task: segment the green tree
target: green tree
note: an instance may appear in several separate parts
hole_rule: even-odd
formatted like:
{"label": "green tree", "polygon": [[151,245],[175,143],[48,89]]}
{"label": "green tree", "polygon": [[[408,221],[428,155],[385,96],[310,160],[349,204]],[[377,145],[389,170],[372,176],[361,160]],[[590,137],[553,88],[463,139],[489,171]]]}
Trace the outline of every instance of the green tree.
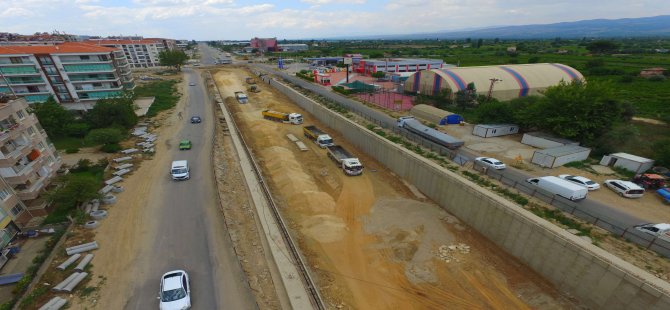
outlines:
{"label": "green tree", "polygon": [[386,76],[386,73],[382,71],[379,71],[372,73],[371,76],[377,78],[382,78]]}
{"label": "green tree", "polygon": [[597,54],[601,54],[610,53],[617,50],[619,45],[612,41],[606,40],[597,40],[587,44],[586,49],[593,53]]}
{"label": "green tree", "polygon": [[71,123],[70,123],[65,126],[65,130],[68,136],[80,138],[84,138],[90,129],[90,126],[86,123],[79,121]]}
{"label": "green tree", "polygon": [[181,71],[181,67],[188,59],[186,53],[180,50],[164,50],[159,53],[159,60],[161,65],[166,66],[174,67],[177,71]]}
{"label": "green tree", "polygon": [[654,158],[657,164],[662,166],[666,166],[666,167],[670,166],[670,139],[666,138],[667,139],[660,140],[654,143]]}
{"label": "green tree", "polygon": [[88,200],[101,197],[98,191],[100,186],[94,177],[86,175],[81,175],[71,174],[66,177],[66,185],[57,189],[47,195],[47,199],[50,201],[67,208],[73,208]]}
{"label": "green tree", "polygon": [[61,105],[62,104],[57,103],[53,97],[49,97],[44,103],[34,103],[32,106],[32,111],[36,116],[42,126],[49,136],[54,137],[64,137],[67,133],[66,126],[74,121],[74,116]]}
{"label": "green tree", "polygon": [[562,82],[556,86],[550,87],[544,92],[545,96],[540,98],[535,104],[529,106],[524,110],[517,111],[517,117],[527,126],[551,132],[565,138],[576,140],[588,145],[608,131],[614,124],[623,120],[624,116],[624,109],[615,95],[613,87],[608,83],[594,82],[584,83],[580,81],[574,81],[570,83]]}
{"label": "green tree", "polygon": [[477,108],[475,113],[477,121],[480,123],[496,124],[497,123],[509,123],[513,122],[514,118],[514,112],[510,104],[506,102],[491,101],[489,102],[481,103]]}
{"label": "green tree", "polygon": [[86,136],[85,139],[88,143],[95,144],[99,145],[100,144],[104,145],[117,143],[123,139],[122,133],[119,129],[115,128],[99,128],[91,130]]}
{"label": "green tree", "polygon": [[118,126],[128,129],[133,127],[137,122],[138,118],[134,111],[134,104],[130,95],[127,95],[122,97],[110,98],[98,100],[95,106],[87,113],[86,118],[87,121],[92,128],[102,128]]}

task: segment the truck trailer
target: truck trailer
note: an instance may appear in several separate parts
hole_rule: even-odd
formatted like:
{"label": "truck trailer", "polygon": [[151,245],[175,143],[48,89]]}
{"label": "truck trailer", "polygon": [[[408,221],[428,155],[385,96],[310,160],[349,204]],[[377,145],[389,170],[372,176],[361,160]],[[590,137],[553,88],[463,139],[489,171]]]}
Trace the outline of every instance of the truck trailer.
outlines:
{"label": "truck trailer", "polygon": [[434,129],[424,125],[412,116],[406,116],[404,117],[400,117],[397,122],[397,126],[405,129],[424,138],[425,139],[451,149],[457,149],[465,144],[463,141],[453,137]]}
{"label": "truck trailer", "polygon": [[303,130],[304,136],[310,139],[322,148],[326,148],[328,146],[334,146],[333,140],[330,136],[326,134],[315,126],[314,125],[304,126]]}
{"label": "truck trailer", "polygon": [[587,188],[568,181],[554,176],[543,176],[545,177],[532,178],[528,179],[527,182],[555,195],[563,197],[572,201],[577,201],[585,199],[587,195],[588,190]]}
{"label": "truck trailer", "polygon": [[242,91],[238,91],[234,93],[236,98],[237,99],[239,103],[245,104],[248,103],[248,99],[247,95],[243,92]]}
{"label": "truck trailer", "polygon": [[341,168],[347,175],[354,176],[362,174],[363,170],[363,166],[358,158],[352,157],[354,156],[341,146],[336,145],[326,147],[328,156],[338,165],[341,167]]}
{"label": "truck trailer", "polygon": [[295,113],[287,113],[270,110],[262,110],[262,117],[269,120],[276,121],[286,123],[294,124],[298,125],[303,123],[303,119],[301,114]]}

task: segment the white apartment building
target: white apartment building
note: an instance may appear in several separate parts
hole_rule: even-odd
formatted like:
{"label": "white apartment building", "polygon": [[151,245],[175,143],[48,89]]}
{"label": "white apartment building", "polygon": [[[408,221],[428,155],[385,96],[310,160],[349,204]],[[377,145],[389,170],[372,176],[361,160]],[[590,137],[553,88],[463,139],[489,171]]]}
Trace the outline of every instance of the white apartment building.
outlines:
{"label": "white apartment building", "polygon": [[0,97],[0,246],[9,240],[16,232],[18,227],[23,227],[35,216],[42,216],[47,214],[46,208],[47,203],[40,195],[50,183],[63,162],[40,125],[35,115],[27,112],[28,102],[23,98]]}
{"label": "white apartment building", "polygon": [[147,68],[160,66],[159,55],[160,52],[168,49],[168,48],[163,39],[141,39],[137,40],[115,39],[92,39],[84,42],[112,48],[119,49],[123,51],[127,60],[132,68]]}
{"label": "white apartment building", "polygon": [[91,109],[97,100],[121,95],[124,89],[134,89],[134,84],[129,65],[124,53],[118,49],[77,42],[67,42],[62,44],[46,46],[0,46],[0,93],[10,94],[25,98],[29,102],[43,102],[51,95],[68,110],[84,110]]}

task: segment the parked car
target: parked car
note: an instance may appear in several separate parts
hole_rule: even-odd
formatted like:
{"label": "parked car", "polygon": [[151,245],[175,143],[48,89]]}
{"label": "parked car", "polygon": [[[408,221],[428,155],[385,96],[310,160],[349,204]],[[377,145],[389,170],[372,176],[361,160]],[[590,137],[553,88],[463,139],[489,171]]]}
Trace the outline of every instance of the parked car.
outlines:
{"label": "parked car", "polygon": [[182,150],[190,150],[192,148],[192,144],[190,140],[181,140],[179,145],[179,149]]}
{"label": "parked car", "polygon": [[202,120],[201,117],[197,116],[193,116],[190,121],[192,122],[190,123],[201,123]]}
{"label": "parked car", "polygon": [[600,188],[599,184],[587,178],[580,176],[576,176],[564,174],[563,175],[559,175],[559,178],[563,179],[576,184],[586,187],[589,191],[596,190]]}
{"label": "parked car", "polygon": [[632,198],[637,198],[642,197],[645,191],[643,188],[634,183],[629,181],[619,180],[605,180],[604,183],[606,186],[623,197]]}
{"label": "parked car", "polygon": [[162,310],[178,310],[189,309],[191,306],[191,300],[190,296],[191,294],[188,274],[182,270],[175,270],[166,273],[161,277],[159,297],[159,308]]}
{"label": "parked car", "polygon": [[635,225],[635,229],[662,239],[670,242],[670,224],[666,223],[662,223],[656,224],[649,223],[645,224]]}
{"label": "parked car", "polygon": [[494,158],[486,157],[479,157],[475,158],[475,161],[485,166],[498,170],[505,169],[506,165],[500,161]]}
{"label": "parked car", "polygon": [[525,180],[529,183],[534,185],[543,190],[555,195],[557,195],[572,201],[579,201],[585,199],[587,196],[588,190],[584,187],[554,176],[544,176],[542,177],[532,178]]}

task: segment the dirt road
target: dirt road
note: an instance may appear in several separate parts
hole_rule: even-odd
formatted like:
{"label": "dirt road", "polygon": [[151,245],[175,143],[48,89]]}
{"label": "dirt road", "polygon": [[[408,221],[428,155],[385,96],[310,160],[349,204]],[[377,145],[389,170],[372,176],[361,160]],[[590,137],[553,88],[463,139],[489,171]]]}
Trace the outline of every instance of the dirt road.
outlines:
{"label": "dirt road", "polygon": [[[577,305],[566,299],[546,281],[474,231],[433,203],[418,195],[385,168],[351,146],[337,133],[324,126],[293,104],[288,99],[265,84],[260,84],[261,93],[250,94],[249,104],[241,105],[229,97],[226,102],[232,110],[246,140],[250,143],[277,200],[312,268],[316,272],[318,284],[329,306],[347,309],[441,309],[448,305],[453,309],[492,308],[502,309],[547,308],[573,308]],[[287,112],[299,112],[305,117],[305,125],[314,124],[330,133],[336,142],[357,155],[367,168],[362,176],[347,177],[325,156],[325,151],[303,138],[310,150],[302,152],[285,137],[289,133],[302,138],[301,126],[277,123],[262,119],[260,111],[267,108]],[[220,87],[243,89],[243,80],[251,73],[235,68],[217,72],[214,77]]]}

